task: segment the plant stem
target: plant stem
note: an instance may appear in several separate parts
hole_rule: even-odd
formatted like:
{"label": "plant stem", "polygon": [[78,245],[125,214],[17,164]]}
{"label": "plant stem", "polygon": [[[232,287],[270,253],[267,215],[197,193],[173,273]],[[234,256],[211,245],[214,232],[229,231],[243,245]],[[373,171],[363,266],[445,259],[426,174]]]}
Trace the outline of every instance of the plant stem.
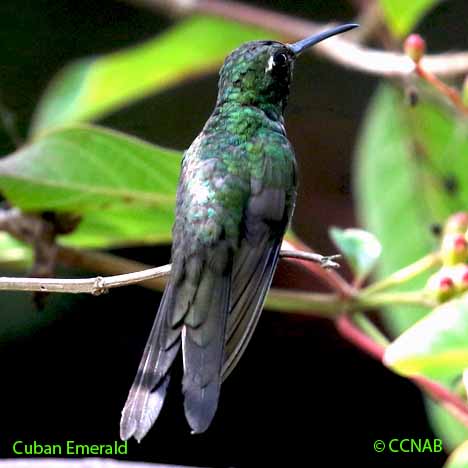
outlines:
{"label": "plant stem", "polygon": [[442,81],[434,74],[417,63],[415,65],[415,69],[416,73],[428,83],[435,88],[438,92],[444,96],[449,99],[454,106],[460,113],[466,117],[468,117],[468,107],[464,103],[462,98],[458,90],[454,88],[447,85]]}
{"label": "plant stem", "polygon": [[422,291],[417,291],[413,292],[402,292],[386,293],[360,294],[356,297],[354,302],[356,306],[352,309],[361,309],[378,308],[383,306],[396,305],[408,305],[421,306],[431,308],[435,307],[437,303],[427,297],[427,295]]}
{"label": "plant stem", "polygon": [[394,286],[398,286],[431,269],[440,265],[441,263],[440,256],[438,252],[430,254],[392,274],[384,279],[380,280],[361,290],[361,294],[363,298]]}
{"label": "plant stem", "polygon": [[368,336],[374,340],[378,344],[384,347],[388,345],[389,341],[379,329],[373,324],[371,320],[366,317],[363,312],[360,312],[352,315],[352,319],[355,324],[358,325],[361,330]]}
{"label": "plant stem", "polygon": [[[468,427],[468,404],[449,390],[436,382],[421,376],[410,377],[410,379],[423,390],[433,399],[438,402],[450,412],[455,418]],[[358,328],[348,314],[341,314],[336,321],[336,325],[339,332],[343,337],[347,339],[357,347],[379,361],[382,361],[385,348],[373,340]]]}

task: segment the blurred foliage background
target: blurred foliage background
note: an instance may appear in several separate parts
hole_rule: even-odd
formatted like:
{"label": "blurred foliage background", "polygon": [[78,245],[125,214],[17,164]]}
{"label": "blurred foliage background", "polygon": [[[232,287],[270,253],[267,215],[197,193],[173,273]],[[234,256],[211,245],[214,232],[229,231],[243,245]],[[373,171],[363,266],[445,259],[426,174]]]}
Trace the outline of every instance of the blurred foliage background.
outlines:
{"label": "blurred foliage background", "polygon": [[[0,161],[0,183],[8,198],[27,209],[76,209],[86,215],[80,230],[64,240],[72,245],[111,247],[115,253],[156,266],[168,263],[173,190],[179,156],[158,152],[163,169],[151,174],[128,159],[128,154],[139,153],[142,159],[154,156],[145,145],[135,141],[109,142],[100,130],[86,140],[78,128],[67,133],[44,133],[55,124],[88,118],[162,147],[181,151],[190,145],[212,111],[217,91],[217,69],[223,56],[243,41],[275,35],[252,27],[240,27],[200,17],[180,20],[119,1],[3,0],[0,6],[0,103],[14,117],[20,139],[35,138],[50,149],[66,147],[74,159],[42,158],[36,147],[25,147],[14,161]],[[424,401],[414,386],[347,344],[328,321],[266,310],[242,362],[223,387],[220,407],[213,427],[206,434],[191,437],[183,417],[180,394],[173,390],[161,418],[140,446],[130,442],[128,459],[205,466],[302,466],[322,460],[330,467],[352,459],[364,466],[442,466],[445,454],[375,454],[372,445],[375,439],[433,438],[436,426],[449,446],[455,446],[464,435],[451,420],[427,419]],[[435,190],[413,202],[412,182],[399,176],[411,170],[407,148],[400,142],[416,134],[408,123],[403,96],[377,79],[308,55],[298,61],[286,119],[288,134],[296,150],[300,173],[300,191],[293,226],[298,236],[322,254],[335,251],[328,237],[328,226],[358,226],[364,220],[384,245],[383,273],[394,271],[434,248],[438,242],[430,234],[430,224],[467,205],[464,178],[456,195],[444,190],[446,178],[463,173],[465,162],[456,157],[466,150],[466,132],[445,108],[429,100],[417,109],[419,140],[428,142],[430,166],[422,167]],[[11,443],[18,439],[51,443],[69,439],[82,443],[106,443],[117,439],[120,414],[161,295],[138,287],[128,287],[100,297],[50,295],[45,309],[37,312],[28,293],[2,293],[0,321],[0,358],[3,380],[1,404],[0,457],[11,457]],[[468,7],[463,0],[413,3],[420,11],[433,6],[414,28],[426,38],[431,52],[467,49],[466,22]],[[316,21],[348,21],[355,17],[360,1],[335,0],[326,2],[261,1],[247,2]],[[54,169],[63,164],[56,179],[72,178],[85,166],[89,172],[79,190],[44,187],[40,198],[35,184],[22,181],[19,176],[54,180]],[[401,38],[413,27],[401,19],[399,1],[382,1],[386,19]],[[141,204],[137,223],[132,208],[113,199],[127,196],[116,181],[123,170],[133,181],[131,194]],[[322,291],[322,284],[300,284],[292,269],[280,264],[279,285]],[[393,314],[388,327],[396,334],[417,318],[406,310]],[[3,263],[18,262],[28,253],[1,237],[5,245]],[[95,149],[109,155],[109,164],[92,171],[84,162]],[[0,131],[0,155],[15,152],[14,141]],[[107,183],[115,189],[112,194],[90,195],[93,188]],[[61,268],[56,275],[64,277],[91,275],[87,272]],[[135,238],[154,245],[116,248]],[[381,193],[381,186],[394,187],[393,193]],[[4,274],[18,274],[18,269],[6,268]],[[99,55],[117,52],[109,58],[96,59]],[[158,92],[139,98],[157,87]]]}

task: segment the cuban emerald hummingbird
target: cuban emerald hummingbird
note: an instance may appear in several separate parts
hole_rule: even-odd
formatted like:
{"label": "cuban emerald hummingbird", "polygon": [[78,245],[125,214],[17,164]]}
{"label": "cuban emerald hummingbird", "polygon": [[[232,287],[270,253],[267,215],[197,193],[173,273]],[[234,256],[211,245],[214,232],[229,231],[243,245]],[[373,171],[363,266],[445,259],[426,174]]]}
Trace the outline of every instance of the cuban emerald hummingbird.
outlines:
{"label": "cuban emerald hummingbird", "polygon": [[257,323],[278,262],[281,243],[294,209],[297,184],[295,159],[293,149],[286,135],[283,116],[287,101],[295,60],[304,50],[329,37],[353,29],[357,24],[345,24],[292,44],[270,41],[257,41],[244,44],[229,55],[220,71],[219,91],[215,108],[200,134],[184,154],[176,199],[176,219],[173,229],[172,270],[135,379],[122,412],[120,427],[121,438],[127,440],[132,436],[139,441],[147,434],[161,411],[170,378],[170,369],[181,347],[183,362],[183,388],[185,415],[193,433],[203,433],[209,426],[217,409],[221,383],[235,367],[246,347]]}

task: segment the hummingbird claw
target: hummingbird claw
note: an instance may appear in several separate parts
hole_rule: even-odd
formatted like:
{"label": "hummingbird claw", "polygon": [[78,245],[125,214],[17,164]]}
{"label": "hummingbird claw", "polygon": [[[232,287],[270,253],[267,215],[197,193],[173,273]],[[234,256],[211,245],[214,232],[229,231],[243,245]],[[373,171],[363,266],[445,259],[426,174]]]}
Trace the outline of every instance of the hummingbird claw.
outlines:
{"label": "hummingbird claw", "polygon": [[322,259],[320,260],[320,264],[323,268],[328,269],[336,269],[340,268],[340,264],[334,261],[335,260],[339,259],[342,257],[339,253],[334,255],[328,256],[322,256]]}

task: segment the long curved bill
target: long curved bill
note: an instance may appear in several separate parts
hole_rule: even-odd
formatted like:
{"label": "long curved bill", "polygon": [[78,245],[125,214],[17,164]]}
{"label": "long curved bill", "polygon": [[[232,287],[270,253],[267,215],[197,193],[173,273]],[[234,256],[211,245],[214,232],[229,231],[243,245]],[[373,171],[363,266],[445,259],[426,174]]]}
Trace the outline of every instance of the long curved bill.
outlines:
{"label": "long curved bill", "polygon": [[326,39],[335,35],[340,34],[360,26],[358,24],[352,23],[350,24],[344,24],[309,37],[292,44],[288,45],[295,55],[299,55],[305,50]]}

